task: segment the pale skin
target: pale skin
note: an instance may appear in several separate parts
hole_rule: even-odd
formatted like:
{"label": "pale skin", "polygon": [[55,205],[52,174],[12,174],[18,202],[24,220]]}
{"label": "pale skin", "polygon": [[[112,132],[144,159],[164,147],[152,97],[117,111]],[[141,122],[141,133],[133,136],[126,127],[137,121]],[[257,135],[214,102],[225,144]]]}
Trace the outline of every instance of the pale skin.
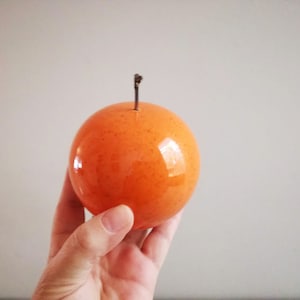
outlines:
{"label": "pale skin", "polygon": [[90,219],[85,221],[83,208],[74,192],[67,174],[54,218],[51,239],[49,258],[45,269],[33,295],[32,300],[77,300],[81,299],[98,300],[102,299],[147,300],[153,299],[156,284],[159,273],[166,256],[180,220],[181,213],[151,230],[131,230],[134,220],[133,214],[128,206],[120,205]]}

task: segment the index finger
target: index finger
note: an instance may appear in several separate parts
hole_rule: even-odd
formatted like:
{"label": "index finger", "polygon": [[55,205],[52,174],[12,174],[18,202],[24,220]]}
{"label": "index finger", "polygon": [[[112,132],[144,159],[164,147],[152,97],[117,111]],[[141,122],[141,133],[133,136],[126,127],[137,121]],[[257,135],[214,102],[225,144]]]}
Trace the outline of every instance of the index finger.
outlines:
{"label": "index finger", "polygon": [[70,180],[68,172],[67,171],[61,194],[55,213],[53,223],[50,248],[49,259],[55,256],[62,246],[66,240],[73,232],[76,228],[84,222],[84,209],[80,201],[75,193]]}

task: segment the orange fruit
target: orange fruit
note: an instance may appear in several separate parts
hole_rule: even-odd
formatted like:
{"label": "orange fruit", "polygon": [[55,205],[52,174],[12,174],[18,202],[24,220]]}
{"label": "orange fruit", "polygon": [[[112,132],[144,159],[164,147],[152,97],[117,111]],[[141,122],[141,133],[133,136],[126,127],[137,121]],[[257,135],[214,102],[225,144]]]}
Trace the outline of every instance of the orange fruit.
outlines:
{"label": "orange fruit", "polygon": [[138,110],[133,109],[133,102],[125,102],[112,105],[98,111],[88,118],[79,130],[72,144],[69,160],[69,173],[73,188],[84,206],[93,214],[98,214],[110,208],[120,204],[126,204],[133,210],[135,218],[134,225],[135,229],[151,228],[160,224],[174,215],[183,208],[192,195],[199,176],[200,158],[197,144],[193,135],[184,122],[176,115],[170,111],[160,106],[140,101]]}

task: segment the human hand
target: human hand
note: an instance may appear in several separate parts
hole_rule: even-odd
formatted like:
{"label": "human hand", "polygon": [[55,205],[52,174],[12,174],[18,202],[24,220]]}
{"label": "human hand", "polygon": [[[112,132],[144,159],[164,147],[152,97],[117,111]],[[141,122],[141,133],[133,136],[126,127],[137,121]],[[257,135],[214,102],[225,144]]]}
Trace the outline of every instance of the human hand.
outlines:
{"label": "human hand", "polygon": [[180,213],[163,224],[150,230],[131,230],[134,219],[132,211],[126,205],[120,205],[92,218],[85,222],[84,209],[74,192],[67,174],[54,219],[48,263],[32,297],[33,300],[68,300],[83,299],[94,300],[105,299],[144,300],[153,299],[155,287],[159,272],[166,256],[180,219]]}

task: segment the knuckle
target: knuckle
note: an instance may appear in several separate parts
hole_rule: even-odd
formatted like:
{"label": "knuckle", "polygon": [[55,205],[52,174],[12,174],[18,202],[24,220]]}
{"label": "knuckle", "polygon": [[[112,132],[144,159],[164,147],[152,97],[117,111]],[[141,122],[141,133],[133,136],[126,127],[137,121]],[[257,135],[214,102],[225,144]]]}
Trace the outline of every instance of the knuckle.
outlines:
{"label": "knuckle", "polygon": [[87,227],[83,225],[84,226],[81,226],[75,231],[74,236],[74,242],[76,246],[77,247],[78,247],[80,251],[85,252],[93,251],[94,250],[96,245],[95,241],[95,237],[94,237],[92,232]]}

